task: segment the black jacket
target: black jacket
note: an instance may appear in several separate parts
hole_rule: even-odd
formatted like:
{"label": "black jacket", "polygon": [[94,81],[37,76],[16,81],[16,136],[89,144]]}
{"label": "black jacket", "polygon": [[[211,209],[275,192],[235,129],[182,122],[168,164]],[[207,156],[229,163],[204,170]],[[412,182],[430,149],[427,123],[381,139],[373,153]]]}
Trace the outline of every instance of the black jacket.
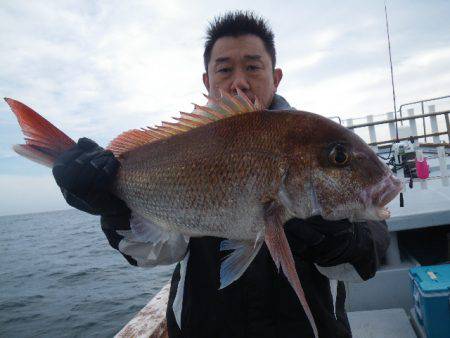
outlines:
{"label": "black jacket", "polygon": [[[219,291],[219,271],[223,253],[219,251],[220,239],[208,237],[191,239],[189,245],[190,254],[186,270],[183,303],[181,315],[181,331],[174,317],[172,306],[180,276],[180,265],[176,268],[172,278],[172,283],[167,310],[167,320],[170,338],[181,337],[218,337],[266,338],[313,337],[312,329],[294,291],[282,273],[278,273],[267,249],[264,244],[259,253],[241,278],[226,288]],[[319,272],[316,264],[307,258],[309,249],[296,244],[294,236],[288,232],[288,238],[293,251],[297,270],[321,337],[352,337],[344,308],[345,298],[344,282],[331,283],[323,273]],[[339,239],[334,244],[324,243],[332,251],[339,251],[338,257],[328,258],[327,265],[338,266],[349,262],[362,281],[373,276],[388,245],[388,237],[385,223],[374,222],[357,224],[353,233]],[[296,220],[298,225],[305,225],[304,221]]]}

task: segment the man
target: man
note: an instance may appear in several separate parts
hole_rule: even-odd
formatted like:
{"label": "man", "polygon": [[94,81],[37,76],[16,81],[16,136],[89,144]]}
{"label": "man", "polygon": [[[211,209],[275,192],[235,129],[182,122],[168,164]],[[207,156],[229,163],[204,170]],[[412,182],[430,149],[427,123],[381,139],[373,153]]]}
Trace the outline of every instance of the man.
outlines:
{"label": "man", "polygon": [[[112,246],[120,251],[131,264],[141,266],[153,266],[159,264],[168,264],[181,260],[174,272],[167,311],[169,337],[313,337],[312,329],[294,291],[282,273],[277,271],[265,244],[242,277],[226,288],[219,290],[219,272],[224,253],[219,250],[221,239],[208,237],[192,238],[187,243],[183,236],[162,234],[157,242],[139,243],[133,240],[129,227],[130,211],[123,202],[108,193],[105,188],[114,177],[118,164],[112,155],[88,139],[81,139],[75,148],[64,153],[56,162],[53,172],[69,204],[84,211],[101,215],[102,228]],[[308,220],[292,219],[285,224],[285,229],[295,261],[297,270],[321,337],[352,337],[344,308],[345,294],[343,280],[360,281],[370,278],[375,274],[380,259],[389,244],[385,223],[353,224],[346,220],[335,222],[325,221],[318,216]],[[211,97],[219,98],[221,90],[235,95],[240,88],[252,101],[257,97],[266,109],[273,110],[292,109],[282,97],[275,94],[282,77],[282,70],[277,68],[273,34],[265,21],[251,13],[233,12],[216,19],[208,29],[204,53],[205,71],[203,81]]]}

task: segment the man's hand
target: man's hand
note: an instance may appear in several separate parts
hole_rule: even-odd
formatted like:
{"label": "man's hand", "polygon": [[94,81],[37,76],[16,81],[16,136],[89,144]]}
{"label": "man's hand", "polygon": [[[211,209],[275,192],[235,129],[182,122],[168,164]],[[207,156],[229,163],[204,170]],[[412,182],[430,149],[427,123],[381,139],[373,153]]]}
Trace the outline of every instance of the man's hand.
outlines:
{"label": "man's hand", "polygon": [[124,202],[108,191],[117,173],[120,163],[111,152],[105,150],[90,139],[85,138],[81,138],[78,142],[76,146],[60,155],[56,160],[53,169],[53,175],[65,198],[68,204],[78,209],[92,214],[108,216],[123,215],[129,217],[130,211]]}
{"label": "man's hand", "polygon": [[351,254],[353,250],[356,226],[347,220],[337,221],[325,221],[319,215],[306,220],[294,219],[289,220],[285,225],[285,231],[292,250],[293,254],[305,260],[311,261],[323,265],[335,265],[352,259]]}

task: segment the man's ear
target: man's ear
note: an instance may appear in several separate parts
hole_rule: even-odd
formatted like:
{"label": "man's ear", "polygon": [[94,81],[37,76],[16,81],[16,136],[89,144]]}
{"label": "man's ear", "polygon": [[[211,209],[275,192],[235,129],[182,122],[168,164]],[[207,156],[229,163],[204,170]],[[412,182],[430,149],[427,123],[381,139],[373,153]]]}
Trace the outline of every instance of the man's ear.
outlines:
{"label": "man's ear", "polygon": [[283,76],[283,73],[281,69],[279,68],[275,68],[273,74],[274,84],[275,88],[277,88]]}
{"label": "man's ear", "polygon": [[209,79],[208,73],[207,75],[206,71],[204,74],[203,72],[203,81],[204,85],[209,93],[210,88]]}

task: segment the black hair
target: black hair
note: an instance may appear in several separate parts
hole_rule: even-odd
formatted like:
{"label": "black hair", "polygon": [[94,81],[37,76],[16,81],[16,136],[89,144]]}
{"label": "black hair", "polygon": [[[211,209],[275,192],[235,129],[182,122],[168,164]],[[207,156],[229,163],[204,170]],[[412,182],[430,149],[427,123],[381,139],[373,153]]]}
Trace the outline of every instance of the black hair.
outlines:
{"label": "black hair", "polygon": [[215,43],[219,38],[228,36],[237,37],[248,34],[251,34],[261,38],[267,51],[271,58],[273,68],[275,68],[276,58],[276,54],[274,40],[274,35],[269,25],[265,19],[249,11],[233,11],[214,18],[207,29],[205,46],[203,58],[206,72],[207,72],[212,50]]}

